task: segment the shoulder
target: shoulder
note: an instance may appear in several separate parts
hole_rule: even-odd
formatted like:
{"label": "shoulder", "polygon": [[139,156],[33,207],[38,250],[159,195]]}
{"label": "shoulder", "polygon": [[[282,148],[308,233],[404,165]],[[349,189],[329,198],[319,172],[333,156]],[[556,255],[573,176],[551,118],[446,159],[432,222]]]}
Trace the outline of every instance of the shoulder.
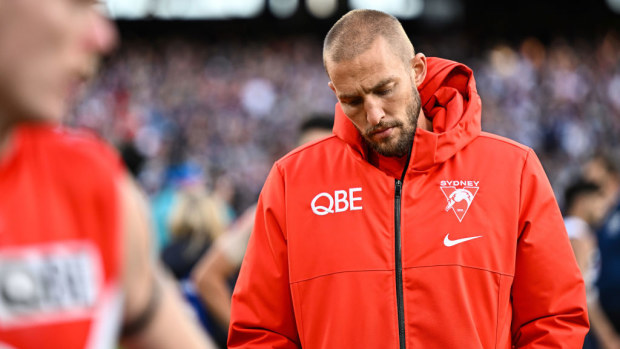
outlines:
{"label": "shoulder", "polygon": [[92,133],[86,131],[73,129],[65,127],[57,127],[44,130],[40,130],[43,143],[42,146],[46,148],[50,155],[59,162],[74,168],[120,172],[123,167],[121,158],[117,151],[105,142]]}
{"label": "shoulder", "polygon": [[518,152],[526,153],[532,150],[527,146],[517,142],[511,139],[501,136],[487,132],[481,132],[480,136],[478,137],[478,141],[488,143],[498,147],[501,147],[506,150],[510,150]]}
{"label": "shoulder", "polygon": [[345,143],[336,136],[331,134],[330,136],[304,144],[292,150],[281,158],[275,162],[278,167],[286,168],[301,162],[307,164],[311,164],[317,161],[328,161],[328,158],[332,158],[332,156],[326,158],[326,154],[332,154],[344,149]]}
{"label": "shoulder", "polygon": [[481,133],[472,144],[476,152],[487,158],[496,159],[500,160],[505,163],[509,161],[519,160],[524,161],[533,154],[535,156],[534,151],[529,147],[508,138],[486,132],[481,132]]}
{"label": "shoulder", "polygon": [[95,188],[104,191],[117,184],[119,179],[126,173],[120,156],[114,149],[93,134],[68,128],[34,124],[21,126],[18,130],[18,139],[20,151],[20,157],[30,170],[37,172],[41,176],[54,181],[57,185],[78,190],[88,191]]}

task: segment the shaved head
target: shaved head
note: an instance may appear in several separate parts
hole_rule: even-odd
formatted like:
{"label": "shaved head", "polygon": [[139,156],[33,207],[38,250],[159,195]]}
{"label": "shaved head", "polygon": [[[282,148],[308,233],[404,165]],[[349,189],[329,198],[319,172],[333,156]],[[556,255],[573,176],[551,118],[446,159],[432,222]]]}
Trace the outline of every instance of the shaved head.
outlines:
{"label": "shaved head", "polygon": [[398,19],[386,13],[374,10],[361,9],[351,11],[346,14],[336,22],[327,34],[324,41],[323,54],[324,64],[329,76],[328,62],[338,62],[350,60],[356,57],[369,49],[375,40],[380,37],[384,38],[395,54],[400,57],[405,65],[409,65],[410,60],[414,57],[414,49],[407,35]]}

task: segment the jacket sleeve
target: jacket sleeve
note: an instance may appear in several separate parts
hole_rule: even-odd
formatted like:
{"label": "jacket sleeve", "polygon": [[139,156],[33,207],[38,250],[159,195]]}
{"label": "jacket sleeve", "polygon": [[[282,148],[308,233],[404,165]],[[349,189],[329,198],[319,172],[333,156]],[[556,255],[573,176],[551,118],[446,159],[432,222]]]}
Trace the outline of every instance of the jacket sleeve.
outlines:
{"label": "jacket sleeve", "polygon": [[301,348],[294,316],[289,284],[287,250],[287,243],[285,235],[285,198],[283,177],[276,163],[271,171],[260,195],[253,229],[232,298],[231,319],[227,348]]}
{"label": "jacket sleeve", "polygon": [[520,191],[518,238],[515,273],[512,290],[513,313],[512,332],[513,345],[517,348],[582,348],[584,338],[589,328],[587,315],[584,283],[573,254],[558,206],[549,182],[539,161],[533,151],[529,150],[522,173]]}

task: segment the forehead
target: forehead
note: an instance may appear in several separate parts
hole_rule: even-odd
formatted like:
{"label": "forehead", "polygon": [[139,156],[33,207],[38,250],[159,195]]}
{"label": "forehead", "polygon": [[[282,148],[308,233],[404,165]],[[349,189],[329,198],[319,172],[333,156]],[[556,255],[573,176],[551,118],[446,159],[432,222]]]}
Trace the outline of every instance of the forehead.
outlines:
{"label": "forehead", "polygon": [[370,88],[379,82],[391,77],[401,78],[406,76],[408,72],[401,58],[393,50],[384,38],[378,37],[372,44],[369,49],[350,60],[344,60],[336,62],[328,59],[327,63],[327,70],[331,80],[337,90],[364,88]]}

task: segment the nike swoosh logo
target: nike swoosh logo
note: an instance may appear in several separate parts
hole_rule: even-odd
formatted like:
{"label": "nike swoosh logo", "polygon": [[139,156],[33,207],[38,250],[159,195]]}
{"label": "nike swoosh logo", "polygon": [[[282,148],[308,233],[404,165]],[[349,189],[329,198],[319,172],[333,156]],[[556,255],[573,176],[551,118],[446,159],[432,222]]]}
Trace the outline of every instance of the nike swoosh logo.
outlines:
{"label": "nike swoosh logo", "polygon": [[449,247],[468,241],[482,237],[483,236],[477,236],[464,238],[460,239],[452,240],[449,239],[449,234],[446,234],[444,241],[443,240],[445,246]]}

